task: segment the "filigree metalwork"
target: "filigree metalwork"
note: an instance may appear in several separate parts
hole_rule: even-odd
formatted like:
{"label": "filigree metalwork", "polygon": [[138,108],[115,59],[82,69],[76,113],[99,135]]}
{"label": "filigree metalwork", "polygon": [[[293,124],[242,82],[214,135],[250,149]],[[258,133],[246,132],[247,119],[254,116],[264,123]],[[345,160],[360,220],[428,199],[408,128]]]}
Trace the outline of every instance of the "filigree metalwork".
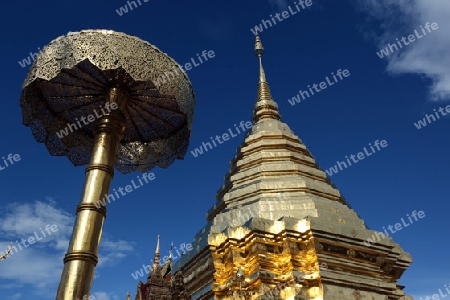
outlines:
{"label": "filigree metalwork", "polygon": [[[51,155],[66,156],[76,166],[88,164],[93,144],[93,122],[61,139],[55,134],[70,124],[74,124],[83,117],[88,117],[105,104],[105,91],[112,87],[122,87],[130,96],[126,109],[126,129],[119,146],[115,167],[119,172],[126,173],[135,171],[146,172],[156,166],[166,168],[176,159],[183,158],[187,150],[193,116],[195,97],[190,81],[176,62],[153,45],[134,37],[108,30],[85,30],[57,38],[41,51],[31,68],[23,85],[21,100],[24,124],[31,127],[35,139],[39,142],[45,143]],[[161,75],[167,75],[172,74],[172,80],[162,79]]]}

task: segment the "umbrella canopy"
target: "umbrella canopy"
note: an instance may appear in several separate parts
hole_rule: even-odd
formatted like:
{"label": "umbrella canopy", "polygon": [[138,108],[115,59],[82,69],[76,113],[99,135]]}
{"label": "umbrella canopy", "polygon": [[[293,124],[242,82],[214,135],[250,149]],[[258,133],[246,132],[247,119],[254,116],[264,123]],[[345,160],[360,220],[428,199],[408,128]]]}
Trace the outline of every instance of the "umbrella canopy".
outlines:
{"label": "umbrella canopy", "polygon": [[106,106],[106,96],[110,88],[119,87],[129,95],[125,111],[126,125],[124,134],[119,146],[115,167],[118,171],[125,173],[136,171],[146,172],[156,166],[167,168],[175,159],[183,158],[187,150],[193,117],[195,102],[195,95],[188,77],[176,62],[157,48],[138,38],[108,30],[85,30],[57,38],[42,50],[29,71],[22,88],[21,102],[24,125],[31,127],[35,139],[39,142],[45,143],[51,155],[67,156],[72,163],[77,166],[89,163],[94,140],[94,130],[95,120],[113,108]]}

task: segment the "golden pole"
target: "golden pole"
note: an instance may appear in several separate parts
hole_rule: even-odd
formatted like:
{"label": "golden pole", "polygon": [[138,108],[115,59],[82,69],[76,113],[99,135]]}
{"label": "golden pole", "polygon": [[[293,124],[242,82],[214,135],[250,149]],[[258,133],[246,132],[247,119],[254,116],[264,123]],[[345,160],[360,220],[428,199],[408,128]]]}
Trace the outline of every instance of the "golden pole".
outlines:
{"label": "golden pole", "polygon": [[119,88],[111,88],[108,92],[106,103],[110,106],[117,105],[117,109],[112,110],[97,121],[94,134],[94,145],[90,162],[85,171],[85,183],[80,203],[77,208],[77,214],[67,253],[64,259],[64,266],[57,294],[56,300],[81,300],[88,299],[93,278],[95,267],[98,261],[98,248],[101,236],[103,223],[106,216],[106,207],[98,208],[93,204],[109,193],[111,181],[114,175],[114,166],[119,144],[125,129],[125,117],[124,112],[129,96]]}

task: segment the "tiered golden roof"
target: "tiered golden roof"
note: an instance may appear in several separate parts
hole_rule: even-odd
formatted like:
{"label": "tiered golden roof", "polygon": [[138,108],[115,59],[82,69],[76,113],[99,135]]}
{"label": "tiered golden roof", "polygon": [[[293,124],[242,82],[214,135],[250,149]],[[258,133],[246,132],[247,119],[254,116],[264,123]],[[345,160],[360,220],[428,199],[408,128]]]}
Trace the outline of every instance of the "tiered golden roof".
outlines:
{"label": "tiered golden roof", "polygon": [[[272,98],[261,61],[264,50],[260,38],[256,36],[255,52],[260,62],[260,74],[257,100],[253,114],[253,126],[249,131],[231,163],[223,185],[218,191],[215,204],[207,214],[207,224],[195,237],[193,243],[194,248],[173,267],[182,271],[188,294],[197,299],[233,299],[241,292],[249,299],[410,299],[396,282],[412,261],[410,255],[402,250],[389,236],[368,247],[363,243],[375,233],[366,227],[363,220],[352,210],[302,142],[281,119],[277,104]],[[239,269],[245,274],[245,280],[238,283],[236,276]]]}

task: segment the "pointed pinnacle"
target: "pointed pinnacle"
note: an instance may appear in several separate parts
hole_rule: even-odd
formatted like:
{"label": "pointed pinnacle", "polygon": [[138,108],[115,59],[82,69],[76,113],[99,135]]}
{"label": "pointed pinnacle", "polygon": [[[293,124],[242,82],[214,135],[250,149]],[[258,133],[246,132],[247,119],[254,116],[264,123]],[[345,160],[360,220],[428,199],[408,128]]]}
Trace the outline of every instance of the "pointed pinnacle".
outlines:
{"label": "pointed pinnacle", "polygon": [[262,56],[264,55],[265,51],[260,38],[259,35],[256,35],[255,46],[255,55],[258,56],[260,64],[260,76],[259,83],[266,82],[265,72],[264,71],[262,63]]}
{"label": "pointed pinnacle", "polygon": [[155,254],[159,254],[160,252],[160,235],[158,235],[157,244],[155,252]]}
{"label": "pointed pinnacle", "polygon": [[262,56],[264,55],[265,51],[260,38],[258,34],[255,37],[255,53],[257,57],[258,55],[260,66],[260,73],[258,87],[257,98],[257,102],[254,109],[253,118],[253,125],[263,119],[269,119],[282,120],[278,110],[278,105],[273,99],[270,90],[269,85],[267,82],[265,74],[262,63]]}
{"label": "pointed pinnacle", "polygon": [[256,37],[255,44],[255,52],[256,56],[261,57],[264,55],[265,51],[260,38],[258,34],[254,37]]}

